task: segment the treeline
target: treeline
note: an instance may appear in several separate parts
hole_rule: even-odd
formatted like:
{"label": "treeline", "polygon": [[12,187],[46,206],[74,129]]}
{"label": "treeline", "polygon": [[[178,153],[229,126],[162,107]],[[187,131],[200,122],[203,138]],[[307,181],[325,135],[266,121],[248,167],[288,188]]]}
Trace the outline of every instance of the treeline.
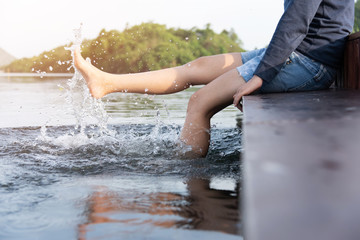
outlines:
{"label": "treeline", "polygon": [[357,0],[355,4],[355,15],[354,28],[354,32],[359,32],[360,30],[360,0]]}
{"label": "treeline", "polygon": [[[225,30],[218,34],[213,31],[209,24],[203,29],[193,28],[188,30],[182,29],[168,28],[164,25],[152,23],[145,23],[125,29],[122,33],[116,30],[107,31],[102,29],[97,38],[90,40],[84,40],[82,46],[82,55],[91,59],[93,65],[107,72],[114,73],[132,73],[153,70],[181,65],[202,56],[233,52],[244,51],[241,47],[241,41],[233,30],[227,31]],[[3,68],[7,72],[48,72],[65,73],[71,71],[71,58],[70,51],[64,49],[72,44],[61,46],[31,58],[25,58],[17,60]]]}

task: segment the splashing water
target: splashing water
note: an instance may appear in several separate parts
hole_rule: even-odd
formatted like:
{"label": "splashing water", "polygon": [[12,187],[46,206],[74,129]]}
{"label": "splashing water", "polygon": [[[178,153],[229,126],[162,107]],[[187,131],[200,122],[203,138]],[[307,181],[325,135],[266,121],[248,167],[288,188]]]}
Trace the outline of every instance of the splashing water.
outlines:
{"label": "splashing water", "polygon": [[[75,72],[72,78],[67,81],[68,89],[66,97],[66,101],[71,105],[72,109],[77,121],[76,128],[80,128],[80,133],[83,134],[87,126],[89,126],[88,119],[93,119],[97,120],[96,125],[99,129],[99,134],[109,133],[107,126],[108,116],[105,110],[103,102],[92,97],[86,84],[85,80],[81,74],[76,68],[73,60],[72,65],[73,69],[74,67]],[[65,48],[71,51],[71,55],[74,59],[74,53],[75,49],[80,48],[82,40],[82,24],[79,29],[74,29],[75,40],[73,45],[69,48]]]}
{"label": "splashing water", "polygon": [[[47,129],[45,125],[41,127],[41,136],[38,138],[46,142],[54,142],[66,148],[79,146],[93,143],[96,138],[104,136],[111,136],[115,134],[109,130],[107,126],[108,118],[104,103],[100,100],[93,98],[90,93],[85,80],[81,74],[74,65],[74,60],[73,60],[70,68],[74,68],[74,74],[72,78],[67,81],[67,85],[63,87],[66,91],[65,95],[65,99],[69,106],[76,120],[75,129],[67,134],[59,137],[55,139],[47,135]],[[74,50],[80,48],[82,40],[82,23],[79,28],[73,30],[75,39],[73,45],[70,47],[65,47],[65,49],[71,51],[71,56],[74,58]]]}
{"label": "splashing water", "polygon": [[[66,90],[65,99],[76,120],[75,128],[59,136],[48,132],[46,125],[42,126],[40,132],[40,136],[36,139],[46,144],[59,147],[63,149],[75,149],[87,146],[98,146],[101,148],[107,145],[118,154],[120,150],[126,155],[138,153],[140,148],[148,155],[159,155],[169,148],[177,152],[176,155],[182,155],[191,150],[191,146],[186,146],[178,140],[180,131],[178,127],[164,124],[161,120],[160,109],[156,107],[155,125],[150,132],[143,134],[131,130],[126,132],[119,132],[108,126],[108,115],[105,109],[105,104],[100,100],[93,98],[90,93],[85,80],[81,74],[76,68],[73,61],[71,67],[74,68],[74,74],[72,78],[68,80],[66,86],[62,86]],[[82,24],[78,29],[74,29],[74,33],[75,39],[73,45],[64,49],[71,51],[72,58],[76,49],[80,48],[82,40],[81,34],[82,30]],[[165,108],[168,118],[169,114],[165,103]],[[145,94],[148,90],[149,89],[145,89]]]}

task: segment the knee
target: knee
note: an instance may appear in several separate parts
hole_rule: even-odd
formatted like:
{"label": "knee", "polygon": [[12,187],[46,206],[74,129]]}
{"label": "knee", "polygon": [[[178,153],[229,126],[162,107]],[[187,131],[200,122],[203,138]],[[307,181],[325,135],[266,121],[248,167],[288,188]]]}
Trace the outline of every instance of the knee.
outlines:
{"label": "knee", "polygon": [[209,114],[206,107],[206,103],[204,101],[204,93],[200,90],[199,90],[192,95],[189,100],[187,110],[187,114],[190,115],[201,117],[202,116],[206,116]]}
{"label": "knee", "polygon": [[200,57],[194,60],[187,64],[185,65],[191,69],[195,69],[197,70],[201,69],[205,66],[207,65],[207,57],[205,56],[201,56],[203,57]]}
{"label": "knee", "polygon": [[182,66],[186,69],[186,70],[192,77],[192,78],[196,79],[202,75],[208,64],[208,61],[206,55],[205,57],[201,57],[194,60]]}
{"label": "knee", "polygon": [[204,78],[205,75],[206,77],[207,68],[209,67],[208,65],[208,61],[207,57],[200,57],[182,66],[187,74],[187,78],[189,82],[189,84],[194,85],[202,84],[206,84],[206,82],[203,82]]}

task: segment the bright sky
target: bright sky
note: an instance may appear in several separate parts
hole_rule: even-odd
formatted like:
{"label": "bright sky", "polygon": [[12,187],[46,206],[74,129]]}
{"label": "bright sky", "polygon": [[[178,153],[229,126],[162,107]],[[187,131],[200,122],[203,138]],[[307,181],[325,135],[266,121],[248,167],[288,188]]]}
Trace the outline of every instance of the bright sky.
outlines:
{"label": "bright sky", "polygon": [[130,26],[150,21],[173,27],[190,28],[195,26],[202,29],[208,22],[217,33],[224,29],[230,30],[232,27],[243,42],[246,50],[267,46],[283,11],[283,0],[223,0],[219,1],[197,0],[94,0],[0,0],[0,47],[16,57],[29,57],[39,54],[43,51],[65,44],[73,40],[72,29],[79,27],[80,23],[83,23],[83,38],[95,38],[103,27],[107,30],[116,29],[122,31],[128,22]]}

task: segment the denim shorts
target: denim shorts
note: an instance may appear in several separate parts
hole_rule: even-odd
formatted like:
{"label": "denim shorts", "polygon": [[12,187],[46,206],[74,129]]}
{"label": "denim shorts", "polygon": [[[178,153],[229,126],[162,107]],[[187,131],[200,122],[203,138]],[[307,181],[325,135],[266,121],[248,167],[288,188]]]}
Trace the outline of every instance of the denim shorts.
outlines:
{"label": "denim shorts", "polygon": [[[284,64],[278,74],[269,82],[265,82],[258,92],[262,93],[285,92],[320,90],[329,88],[334,81],[337,75],[337,69],[323,65],[298,52],[293,52]],[[242,66],[237,67],[239,74],[243,77],[246,82],[252,78],[256,69],[264,55],[267,48],[260,49],[241,53],[243,64]]]}

